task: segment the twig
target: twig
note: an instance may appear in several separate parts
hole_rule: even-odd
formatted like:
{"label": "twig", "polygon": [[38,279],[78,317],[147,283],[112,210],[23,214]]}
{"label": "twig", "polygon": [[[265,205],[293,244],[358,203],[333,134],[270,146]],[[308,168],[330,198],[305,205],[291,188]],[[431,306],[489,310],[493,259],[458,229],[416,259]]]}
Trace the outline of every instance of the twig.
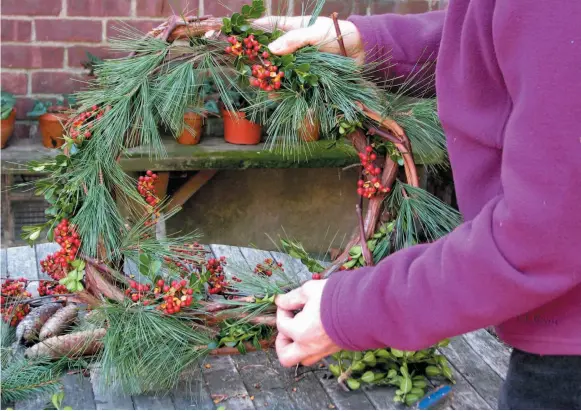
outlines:
{"label": "twig", "polygon": [[398,150],[402,156],[404,161],[404,166],[406,174],[407,183],[414,187],[419,187],[419,181],[417,173],[417,169],[415,165],[411,151],[409,140],[401,140],[397,142],[397,138],[392,135],[387,131],[383,130],[380,128],[374,128],[373,132],[379,136],[393,143]]}
{"label": "twig", "polygon": [[[344,391],[349,392],[350,392],[349,388],[341,381],[338,381],[338,384]],[[320,360],[329,368],[330,366],[329,360],[325,359]]]}
{"label": "twig", "polygon": [[[233,308],[232,304],[217,302],[219,301],[209,301],[211,302],[203,301],[199,301],[205,311],[206,312],[211,313],[224,310]],[[233,301],[251,303],[255,302],[255,297],[253,296],[234,298]]]}
{"label": "twig", "polygon": [[[75,296],[75,294],[60,294],[56,295],[49,295],[36,297],[22,300],[14,299],[2,303],[3,306],[14,304],[26,304],[37,301],[50,298],[68,297]],[[2,295],[2,297],[10,299],[10,296],[8,296]]]}
{"label": "twig", "polygon": [[358,203],[356,206],[356,212],[358,217],[360,234],[360,242],[364,259],[367,266],[373,266],[373,258],[367,244],[367,238],[364,225],[361,207]]}
{"label": "twig", "polygon": [[337,35],[337,40],[339,44],[341,52],[343,56],[348,57],[343,38],[340,28],[338,18],[338,13],[334,11],[331,15]]}

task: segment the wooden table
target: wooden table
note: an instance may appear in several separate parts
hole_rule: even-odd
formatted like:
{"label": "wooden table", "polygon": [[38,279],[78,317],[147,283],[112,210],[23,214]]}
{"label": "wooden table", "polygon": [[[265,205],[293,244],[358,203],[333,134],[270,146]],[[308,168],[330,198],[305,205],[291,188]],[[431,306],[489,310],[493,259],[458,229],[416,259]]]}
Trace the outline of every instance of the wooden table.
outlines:
{"label": "wooden table", "polygon": [[[63,377],[65,397],[64,404],[76,409],[133,409],[137,410],[214,409],[220,406],[230,409],[406,409],[392,401],[395,389],[390,387],[378,387],[345,393],[321,366],[299,368],[297,378],[294,370],[280,367],[273,350],[242,355],[206,358],[193,372],[199,372],[200,377],[189,387],[184,383],[162,396],[144,395],[124,397],[97,386],[96,379],[98,369],[91,370],[89,378],[79,375],[67,375]],[[510,351],[486,330],[478,330],[467,334],[453,338],[451,344],[440,352],[450,360],[457,383],[452,387],[452,395],[440,407],[444,409],[495,409],[500,385],[507,371]],[[1,250],[0,259],[1,276],[23,276],[35,282],[43,277],[39,270],[39,261],[58,248],[55,244],[41,244],[34,247],[17,247]],[[288,267],[287,271],[296,273],[303,279],[309,278],[309,273],[299,261],[281,253],[221,245],[210,245],[210,249],[215,257],[226,256],[231,263],[246,264],[251,267],[267,258],[272,258]],[[15,409],[42,409],[48,398],[36,399],[15,404]],[[225,399],[216,405],[212,400],[212,395],[221,395]]]}

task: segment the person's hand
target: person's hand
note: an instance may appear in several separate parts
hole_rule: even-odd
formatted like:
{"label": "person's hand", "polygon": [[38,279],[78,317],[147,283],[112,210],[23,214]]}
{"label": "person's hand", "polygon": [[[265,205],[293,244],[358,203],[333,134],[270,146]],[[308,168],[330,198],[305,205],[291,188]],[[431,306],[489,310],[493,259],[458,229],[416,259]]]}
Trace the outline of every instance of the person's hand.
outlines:
{"label": "person's hand", "polygon": [[[277,314],[277,323],[278,335],[276,341],[276,350],[280,363],[287,368],[301,363],[306,366],[312,365],[323,358],[341,350],[330,338],[326,333],[321,322],[320,307],[323,289],[327,280],[316,280],[307,282],[303,286],[288,293],[276,297],[275,302],[278,307]],[[297,310],[301,310],[297,315],[292,314]]]}
{"label": "person's hand", "polygon": [[[282,55],[292,53],[303,46],[312,45],[319,46],[320,51],[329,53],[340,54],[341,52],[332,18],[323,17],[319,17],[313,25],[307,27],[310,16],[295,17],[273,16],[260,18],[254,21],[253,25],[265,30],[272,31],[276,28],[288,32],[267,46],[271,52],[278,55]],[[355,25],[349,21],[339,20],[339,26],[341,31],[348,56],[354,58],[359,64],[363,64],[364,60],[364,49],[361,37]]]}

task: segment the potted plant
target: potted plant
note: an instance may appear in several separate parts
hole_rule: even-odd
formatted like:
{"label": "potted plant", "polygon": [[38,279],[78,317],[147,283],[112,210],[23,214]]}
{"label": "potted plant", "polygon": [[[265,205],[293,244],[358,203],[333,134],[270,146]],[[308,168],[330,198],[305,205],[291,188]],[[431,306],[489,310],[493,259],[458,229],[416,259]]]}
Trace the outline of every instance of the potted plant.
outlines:
{"label": "potted plant", "polygon": [[221,111],[224,123],[224,135],[225,141],[232,144],[247,145],[255,145],[260,143],[261,139],[262,129],[260,125],[247,119],[246,113],[243,110],[249,105],[247,97],[236,91],[228,92],[234,111],[228,110],[224,104],[222,104]]}
{"label": "potted plant", "polygon": [[311,142],[319,140],[320,136],[320,123],[317,117],[309,110],[309,111],[302,124],[298,131],[299,138],[306,142]]}
{"label": "potted plant", "polygon": [[29,117],[38,118],[40,131],[42,136],[42,145],[48,148],[60,148],[64,143],[63,136],[65,132],[65,126],[71,115],[72,109],[71,109],[75,102],[72,96],[64,96],[64,98],[59,100],[55,103],[48,101],[36,101],[32,111],[27,114]]}
{"label": "potted plant", "polygon": [[177,140],[179,144],[188,145],[194,145],[199,143],[201,136],[204,117],[199,108],[194,107],[190,107],[185,110],[184,115],[184,122],[182,131],[180,135]]}
{"label": "potted plant", "polygon": [[16,113],[14,106],[16,101],[13,95],[9,93],[2,91],[1,94],[1,149],[5,148],[7,142],[12,134],[14,128]]}

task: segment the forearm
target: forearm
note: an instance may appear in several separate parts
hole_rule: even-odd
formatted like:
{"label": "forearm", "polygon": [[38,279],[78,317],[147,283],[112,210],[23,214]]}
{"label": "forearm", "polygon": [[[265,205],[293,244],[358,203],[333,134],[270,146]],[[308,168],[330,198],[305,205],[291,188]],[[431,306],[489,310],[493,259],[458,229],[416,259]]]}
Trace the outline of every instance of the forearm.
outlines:
{"label": "forearm", "polygon": [[369,16],[351,16],[348,20],[354,23],[360,34],[364,45],[367,63],[378,64],[379,74],[386,79],[402,78],[402,80],[410,78],[416,83],[433,75],[440,42],[445,15],[445,11],[435,11],[426,13],[405,15],[388,14]]}

